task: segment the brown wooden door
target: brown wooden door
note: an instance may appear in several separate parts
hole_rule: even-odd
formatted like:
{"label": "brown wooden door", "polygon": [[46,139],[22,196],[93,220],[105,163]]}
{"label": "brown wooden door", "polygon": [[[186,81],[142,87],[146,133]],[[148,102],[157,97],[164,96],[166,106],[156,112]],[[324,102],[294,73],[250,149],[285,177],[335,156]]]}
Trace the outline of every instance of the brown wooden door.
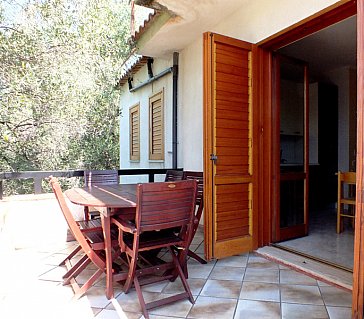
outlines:
{"label": "brown wooden door", "polygon": [[277,180],[276,191],[278,207],[275,210],[275,229],[273,232],[273,241],[282,241],[292,238],[305,236],[308,232],[308,174],[309,170],[308,141],[308,111],[309,107],[308,88],[308,66],[305,62],[276,54],[273,56],[274,76],[274,97],[275,111],[278,116],[275,124],[276,128],[276,141],[275,145],[276,149],[275,154],[279,155],[276,161],[276,169],[279,177]]}
{"label": "brown wooden door", "polygon": [[253,44],[210,33],[205,33],[204,39],[204,136],[205,200],[205,251],[208,258],[221,258],[252,250],[256,247],[256,225],[254,213],[254,200],[253,187],[254,183],[253,164]]}
{"label": "brown wooden door", "polygon": [[364,169],[364,109],[364,60],[364,1],[357,1],[357,129],[357,146],[356,185],[356,203],[355,226],[354,253],[353,285],[352,300],[352,318],[359,319],[364,318],[364,195]]}

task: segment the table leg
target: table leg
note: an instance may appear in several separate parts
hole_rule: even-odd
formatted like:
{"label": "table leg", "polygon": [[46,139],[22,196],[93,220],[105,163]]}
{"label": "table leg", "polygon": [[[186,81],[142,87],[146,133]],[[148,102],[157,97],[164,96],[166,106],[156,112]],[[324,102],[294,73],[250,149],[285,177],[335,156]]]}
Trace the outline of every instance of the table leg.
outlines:
{"label": "table leg", "polygon": [[110,299],[114,297],[113,290],[113,281],[112,258],[111,236],[110,225],[110,210],[108,207],[107,210],[104,214],[99,214],[101,215],[101,219],[104,237],[105,244],[106,266],[106,296],[109,300]]}

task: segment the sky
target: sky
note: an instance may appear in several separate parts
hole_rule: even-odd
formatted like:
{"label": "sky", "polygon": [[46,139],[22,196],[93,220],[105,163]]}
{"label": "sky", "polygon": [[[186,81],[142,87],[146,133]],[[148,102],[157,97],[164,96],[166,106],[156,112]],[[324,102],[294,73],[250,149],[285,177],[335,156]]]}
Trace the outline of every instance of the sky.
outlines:
{"label": "sky", "polygon": [[19,15],[23,6],[29,1],[27,0],[0,0],[1,6],[4,10],[5,22],[7,25],[12,24],[19,18]]}

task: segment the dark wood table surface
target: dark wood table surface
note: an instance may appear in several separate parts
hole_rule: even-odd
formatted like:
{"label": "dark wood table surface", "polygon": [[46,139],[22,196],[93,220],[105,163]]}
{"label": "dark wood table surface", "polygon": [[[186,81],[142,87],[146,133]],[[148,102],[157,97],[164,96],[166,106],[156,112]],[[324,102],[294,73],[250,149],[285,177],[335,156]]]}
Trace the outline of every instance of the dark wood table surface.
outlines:
{"label": "dark wood table surface", "polygon": [[65,194],[70,201],[75,204],[85,206],[90,206],[94,207],[100,211],[101,220],[103,229],[105,243],[106,265],[106,295],[108,299],[113,298],[113,281],[118,281],[121,279],[115,277],[118,275],[113,276],[112,263],[112,255],[110,225],[111,216],[114,214],[113,208],[118,208],[118,213],[122,214],[124,208],[129,214],[131,209],[136,207],[136,196],[137,184],[114,184],[116,185],[95,186],[91,186],[80,188],[75,188],[65,191]]}

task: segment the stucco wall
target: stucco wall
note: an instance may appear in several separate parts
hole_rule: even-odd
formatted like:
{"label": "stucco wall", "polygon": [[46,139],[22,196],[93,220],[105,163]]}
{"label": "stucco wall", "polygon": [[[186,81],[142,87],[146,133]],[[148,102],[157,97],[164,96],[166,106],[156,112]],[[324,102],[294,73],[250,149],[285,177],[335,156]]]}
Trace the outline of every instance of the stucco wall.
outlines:
{"label": "stucco wall", "polygon": [[182,155],[182,164],[185,170],[199,171],[203,171],[203,90],[202,65],[203,45],[201,37],[182,52],[180,56],[179,97],[179,107],[181,114],[180,118],[183,121],[179,124],[183,124],[180,128],[180,140],[184,141],[181,143]]}
{"label": "stucco wall", "polygon": [[[203,170],[203,79],[202,75],[203,69],[203,36],[201,32],[192,43],[180,51],[179,67],[178,118],[178,166],[188,170]],[[210,31],[251,42],[256,43],[337,2],[333,0],[273,0],[257,0],[246,3],[223,21],[206,31]],[[167,152],[171,150],[171,141],[172,77],[168,76],[153,85],[132,94],[126,94],[122,98],[121,104],[124,110],[128,111],[128,108],[140,100],[141,104],[142,122],[147,123],[147,97],[161,87],[165,87],[165,105],[166,109],[165,124],[167,129],[166,134],[166,159],[164,163],[152,163],[144,159],[148,157],[144,155],[139,164],[125,161],[125,154],[129,154],[129,147],[128,132],[121,132],[121,167],[171,167],[171,154]],[[154,68],[156,74],[157,66],[160,70],[172,65],[172,61],[156,60]],[[143,133],[141,143],[147,143],[148,127],[142,126]],[[121,127],[127,127],[128,115],[125,111],[121,120]],[[144,67],[134,79],[145,76],[146,71]],[[147,145],[143,144],[141,152],[148,152]],[[193,32],[193,30],[186,30],[186,32]]]}
{"label": "stucco wall", "polygon": [[[172,72],[156,81],[137,90],[131,93],[128,89],[128,84],[124,85],[121,90],[120,107],[121,114],[120,121],[120,168],[168,168],[172,167],[172,83]],[[164,119],[165,135],[164,139],[165,143],[165,157],[164,161],[149,160],[149,97],[163,89],[164,91]],[[129,147],[129,109],[140,102],[140,161],[131,161]],[[168,60],[156,59],[152,66],[154,76],[172,66],[172,60]],[[133,77],[133,88],[139,84],[145,82],[148,78],[147,66],[143,66]],[[147,176],[138,177],[126,176],[122,178],[122,183],[147,181]],[[155,180],[164,179],[163,175],[158,177]]]}
{"label": "stucco wall", "polygon": [[349,171],[350,164],[349,161],[349,103],[350,99],[349,76],[350,69],[346,67],[334,70],[326,74],[328,80],[338,86],[338,119],[339,117],[338,126],[338,170],[345,171]]}
{"label": "stucco wall", "polygon": [[[254,43],[256,43],[313,14],[337,2],[338,1],[328,0],[319,1],[313,0],[306,1],[294,0],[260,0],[258,1],[250,1],[248,5],[244,5],[240,10],[235,12],[231,16],[215,26],[210,31]],[[185,169],[196,170],[203,170],[203,80],[202,76],[203,68],[203,36],[201,33],[196,40],[180,52],[180,75],[179,106],[182,110],[183,126],[181,129],[181,137],[183,141],[183,161],[182,165]]]}
{"label": "stucco wall", "polygon": [[227,19],[217,25],[211,31],[250,42],[256,43],[290,26],[339,1],[331,0],[307,0],[303,1],[299,0],[257,0],[255,1],[249,1],[239,10],[234,13]]}

